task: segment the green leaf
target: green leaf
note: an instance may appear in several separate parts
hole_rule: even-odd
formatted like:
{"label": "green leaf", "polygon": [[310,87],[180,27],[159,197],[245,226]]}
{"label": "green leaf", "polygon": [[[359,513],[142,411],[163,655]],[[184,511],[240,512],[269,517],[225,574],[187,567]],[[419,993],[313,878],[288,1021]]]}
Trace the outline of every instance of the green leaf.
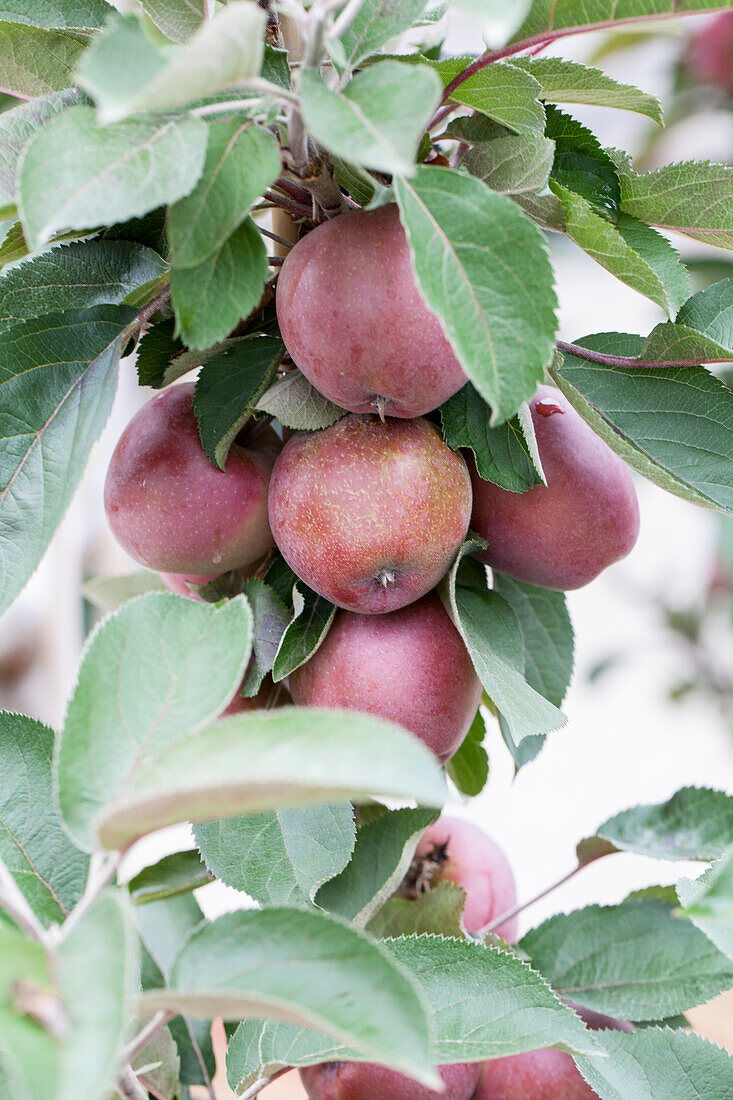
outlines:
{"label": "green leaf", "polygon": [[525,650],[525,677],[533,688],[557,707],[562,705],[572,677],[574,658],[574,635],[564,592],[546,590],[496,572],[493,583],[495,591],[512,606],[521,623]]}
{"label": "green leaf", "polygon": [[170,1027],[163,1027],[156,1032],[131,1063],[133,1070],[140,1075],[146,1086],[150,1086],[151,1095],[157,1096],[157,1100],[181,1100],[180,1083],[181,1060]]}
{"label": "green leaf", "polygon": [[212,881],[212,877],[203,864],[197,850],[191,849],[164,857],[155,864],[145,868],[129,881],[128,886],[132,900],[137,905],[147,904],[190,892]]}
{"label": "green leaf", "polygon": [[223,470],[229,450],[236,437],[250,418],[259,400],[271,382],[285,354],[285,346],[279,338],[266,336],[255,336],[247,340],[243,340],[208,361],[197,378],[193,403],[203,447],[210,460]]}
{"label": "green leaf", "polygon": [[91,448],[101,432],[111,409],[116,382],[121,334],[133,311],[120,307],[98,307],[94,310],[57,314],[19,324],[0,334],[0,530],[4,548],[2,576],[0,580],[0,611],[12,602],[37,566],[80,481]]}
{"label": "green leaf", "polygon": [[381,946],[327,915],[285,908],[231,913],[195,931],[185,943],[173,966],[169,989],[144,994],[143,1003],[148,1014],[165,1007],[234,1019],[261,1014],[324,1029],[337,1040],[349,1042],[368,1058],[401,1070],[432,1086],[436,1079],[429,1067],[428,1022],[423,1002],[413,981]]}
{"label": "green leaf", "polygon": [[183,43],[187,41],[195,31],[199,29],[205,18],[205,9],[204,0],[141,0],[141,6],[147,15],[159,30],[174,42]]}
{"label": "green leaf", "polygon": [[181,341],[174,337],[175,319],[168,319],[157,324],[149,329],[138,346],[137,359],[138,376],[141,385],[148,385],[156,389],[163,388],[216,357],[239,346],[242,342],[251,339],[251,336],[229,338],[218,342],[205,349],[193,350],[185,350]]}
{"label": "green leaf", "polygon": [[[476,140],[464,158],[462,164],[470,174],[482,180],[495,192],[511,195],[542,191],[547,184],[554,160],[555,146],[551,139],[532,133],[517,135],[509,134],[502,128],[488,140],[482,141]],[[474,128],[465,124],[477,121],[476,119],[459,119],[464,125],[460,127],[454,123],[450,128],[451,134],[461,132],[470,134]]]}
{"label": "green leaf", "polygon": [[17,167],[23,148],[34,134],[52,117],[69,107],[83,102],[84,96],[75,89],[71,89],[42,96],[0,114],[0,206],[12,205],[16,204],[16,185]]}
{"label": "green leaf", "polygon": [[229,119],[210,123],[208,148],[202,175],[193,191],[170,208],[167,225],[171,249],[171,262],[176,269],[200,265],[220,248],[244,220],[251,206],[280,173],[280,155],[278,143],[269,131],[246,122]]}
{"label": "green leaf", "polygon": [[177,315],[179,330],[185,342],[193,348],[206,348],[227,336],[241,318],[247,316],[259,303],[269,271],[266,250],[260,233],[251,218],[247,218],[210,258],[198,266],[180,269],[174,267],[171,272],[172,301]]}
{"label": "green leaf", "polygon": [[301,808],[277,810],[229,818],[198,826],[195,830],[195,839],[206,865],[214,875],[228,886],[243,891],[264,906],[286,905],[306,908],[311,905],[320,886],[341,872],[348,862],[354,847],[355,833],[353,807],[348,801]]}
{"label": "green leaf", "polygon": [[48,1100],[50,1082],[55,1087],[59,1068],[59,1048],[49,1033],[17,1004],[18,991],[24,989],[27,995],[46,995],[42,1003],[56,1018],[65,1021],[65,1009],[53,988],[46,951],[41,944],[27,939],[13,926],[3,923],[0,927],[0,1081],[7,1085],[8,1100]]}
{"label": "green leaf", "polygon": [[[637,471],[676,496],[723,511],[733,511],[733,392],[702,367],[645,368],[608,366],[568,356],[550,373],[570,402],[603,440]],[[579,341],[584,346],[610,355],[640,356],[643,344],[641,338],[616,334],[602,334]]]}
{"label": "green leaf", "polygon": [[0,857],[13,876],[33,911],[44,924],[62,923],[84,892],[89,860],[71,842],[63,831],[54,803],[52,784],[53,731],[32,718],[3,711],[0,715],[0,757],[2,761],[2,781],[0,785]]}
{"label": "green leaf", "polygon": [[596,836],[612,843],[616,849],[660,859],[677,860],[713,860],[722,857],[733,842],[733,797],[717,790],[706,788],[684,787],[663,803],[636,806],[609,819],[596,830]]}
{"label": "green leaf", "polygon": [[465,738],[458,750],[446,765],[447,774],[461,793],[469,797],[476,797],[484,788],[488,780],[489,772],[489,757],[483,746],[486,732],[485,723],[480,709],[479,709]]}
{"label": "green leaf", "polygon": [[730,296],[733,289],[733,279],[728,278],[707,287],[690,298],[680,307],[675,324],[663,323],[655,327],[645,342],[641,353],[643,357],[673,362],[677,360],[726,361],[733,359],[733,325],[730,314]]}
{"label": "green leaf", "polygon": [[[425,805],[442,805],[445,797],[445,780],[432,754],[413,736],[392,723],[355,713],[345,721],[343,712],[290,706],[278,709],[255,711],[231,717],[175,742],[138,768],[126,788],[106,810],[98,825],[100,839],[105,847],[117,848],[143,833],[182,821],[205,822],[240,813],[252,813],[368,796],[415,798]],[[201,670],[211,678],[210,666]]]}
{"label": "green leaf", "polygon": [[626,23],[711,11],[729,7],[729,0],[652,0],[629,0],[621,6],[614,0],[588,0],[581,4],[574,0],[533,0],[529,14],[513,38],[512,42],[524,42],[529,39],[541,41],[550,36],[554,38],[581,31],[600,29],[613,29]]}
{"label": "green leaf", "polygon": [[[567,1051],[595,1052],[597,1044],[576,1014],[557,999],[542,978],[512,952],[474,942],[423,935],[383,942],[383,949],[418,982],[431,1008],[433,1036],[432,1057],[438,1064],[509,1056],[529,1050],[551,1047]],[[259,1076],[267,1076],[286,1065],[308,1065],[327,1061],[362,1060],[361,1052],[334,1044],[328,1036],[268,1020],[245,1022],[232,1037],[227,1062],[228,1078],[232,1087],[241,1092]]]}
{"label": "green leaf", "polygon": [[645,174],[623,173],[620,178],[623,210],[641,221],[661,229],[675,231],[705,243],[727,249],[733,249],[733,167],[705,162],[687,162],[668,165]]}
{"label": "green leaf", "polygon": [[463,548],[450,572],[440,587],[441,596],[467,647],[477,673],[492,702],[504,718],[515,742],[519,743],[526,737],[550,732],[563,726],[567,720],[562,712],[541,696],[526,680],[524,674],[524,641],[520,621],[511,606],[498,593],[486,589],[485,570],[474,560],[465,560],[465,556],[478,546],[478,542],[468,542]]}
{"label": "green leaf", "polygon": [[352,858],[336,877],[332,877],[318,892],[317,903],[320,907],[363,928],[401,883],[411,864],[417,844],[423,832],[438,819],[437,811],[420,809],[402,809],[385,814],[360,828],[356,837],[356,845]]}
{"label": "green leaf", "polygon": [[[574,635],[564,593],[540,588],[495,572],[494,588],[511,606],[521,622],[525,651],[525,676],[531,687],[557,707],[562,705],[572,676],[574,659]],[[530,736],[516,744],[505,719],[499,714],[499,721],[501,732],[518,769],[535,759],[545,743],[545,736]]]}
{"label": "green leaf", "polygon": [[413,900],[399,897],[390,897],[372,919],[367,928],[370,933],[380,939],[394,938],[405,935],[435,934],[465,940],[466,934],[462,925],[462,917],[466,899],[465,891],[455,883],[443,881]]}
{"label": "green leaf", "polygon": [[275,417],[287,428],[298,430],[318,430],[327,428],[346,415],[346,411],[336,405],[318,391],[305,377],[300,371],[294,369],[272,384],[259,400],[257,408]]}
{"label": "green leaf", "polygon": [[561,187],[583,198],[601,213],[616,212],[620,206],[621,194],[617,169],[607,151],[603,149],[593,133],[570,116],[552,106],[546,106],[546,136],[555,142],[555,154],[552,177]]}
{"label": "green leaf", "polygon": [[[205,919],[195,898],[190,892],[136,906],[133,910],[133,916],[144,945],[143,956],[143,989],[164,988],[175,957],[190,934]],[[181,1081],[188,1085],[203,1085],[214,1076],[216,1067],[212,1044],[211,1020],[193,1019],[179,1015],[169,1024],[181,1061]]]}
{"label": "green leaf", "polygon": [[259,72],[263,60],[265,13],[258,5],[247,0],[235,0],[216,11],[211,20],[201,24],[182,47],[169,51],[156,50],[140,22],[133,16],[117,16],[94,41],[84,55],[78,73],[80,85],[96,100],[100,122],[115,122],[138,112],[165,111],[179,107],[228,88],[235,88]]}
{"label": "green leaf", "polygon": [[671,317],[689,294],[689,280],[676,252],[668,242],[649,227],[631,219],[614,225],[596,213],[591,203],[556,182],[551,182],[552,190],[562,202],[565,214],[565,233],[593,259],[621,281],[660,306]]}
{"label": "green leaf", "polygon": [[[491,118],[518,134],[533,134],[542,135],[545,127],[545,113],[538,98],[542,86],[529,73],[510,62],[497,62],[478,72],[456,88],[450,96],[450,101],[470,107]],[[440,75],[445,88],[473,59],[469,57],[456,57],[433,62],[432,66]]]}
{"label": "green leaf", "polygon": [[75,33],[70,31],[41,29],[15,22],[0,22],[0,85],[12,95],[28,99],[69,88],[75,84],[74,71],[78,59],[88,44],[88,37],[82,32]]}
{"label": "green leaf", "polygon": [[540,98],[553,103],[572,103],[602,106],[637,112],[650,118],[662,127],[664,121],[662,107],[657,97],[632,85],[618,82],[602,70],[558,57],[523,58],[515,58],[513,63],[531,74],[541,85]]}
{"label": "green leaf", "polygon": [[51,29],[76,28],[97,29],[103,26],[110,10],[108,4],[101,0],[58,0],[54,5],[41,0],[37,4],[26,0],[6,0],[2,13],[10,22]]}
{"label": "green leaf", "polygon": [[[83,850],[94,848],[95,822],[123,791],[133,788],[138,774],[148,769],[151,758],[191,730],[214,718],[232,697],[242,677],[251,646],[252,615],[242,597],[217,607],[168,594],[152,593],[128,603],[101,623],[87,643],[59,742],[56,769],[60,806],[69,832]],[[150,638],[157,640],[151,653]]]}
{"label": "green leaf", "polygon": [[358,9],[353,20],[341,37],[341,41],[346,55],[346,70],[350,71],[366,58],[381,49],[391,39],[412,27],[422,14],[426,6],[426,0],[402,0],[398,5],[392,0],[366,0]]}
{"label": "green leaf", "polygon": [[613,906],[590,906],[572,913],[554,916],[526,935],[519,943],[534,967],[542,973],[560,995],[597,1012],[629,1020],[659,1020],[700,1004],[733,985],[733,966],[691,923],[674,918],[672,907],[656,900],[632,900]]}
{"label": "green leaf", "polygon": [[440,408],[443,437],[451,449],[470,448],[474,455],[478,472],[481,477],[513,492],[521,492],[543,482],[536,469],[519,419],[515,417],[496,428],[490,426],[490,409],[472,384],[467,384]]}
{"label": "green leaf", "polygon": [[659,277],[669,303],[667,311],[676,316],[689,297],[692,289],[690,276],[686,266],[681,260],[679,254],[666,238],[645,224],[620,211],[616,218],[617,229],[629,247],[633,248]]}
{"label": "green leaf", "polygon": [[94,225],[122,222],[180,198],[192,191],[203,169],[208,129],[203,121],[193,118],[131,120],[100,128],[91,107],[74,107],[48,121],[27,146],[20,167],[20,204],[25,233],[31,248],[38,248],[61,230],[87,228]]}
{"label": "green leaf", "polygon": [[131,599],[155,591],[163,592],[167,590],[159,574],[142,570],[129,574],[116,576],[92,578],[82,586],[82,595],[105,613],[116,610]]}
{"label": "green leaf", "polygon": [[552,353],[557,322],[553,276],[542,234],[507,197],[491,192],[482,182],[441,167],[421,167],[414,182],[395,180],[396,194],[410,247],[418,286],[430,309],[436,313],[466,374],[492,410],[493,426],[513,416],[522,404],[533,395]]}
{"label": "green leaf", "polygon": [[99,898],[68,932],[60,944],[54,967],[59,990],[68,1010],[68,1037],[61,1047],[59,1059],[59,1075],[54,1100],[78,1100],[82,1096],[91,1100],[104,1100],[113,1084],[118,1070],[122,1043],[126,1037],[131,1019],[132,1000],[137,988],[139,970],[137,941],[122,892],[110,890]]}
{"label": "green leaf", "polygon": [[[170,361],[183,351],[183,344],[174,336],[175,318],[169,318],[149,326],[137,346],[136,367],[140,386],[148,385],[158,389],[176,379],[175,367]],[[173,373],[173,377],[169,378],[169,373]]]}
{"label": "green leaf", "polygon": [[7,271],[0,278],[0,329],[7,329],[15,323],[53,312],[121,304],[132,291],[166,272],[166,264],[154,251],[129,242],[93,240],[57,247]]}
{"label": "green leaf", "polygon": [[682,878],[677,885],[677,893],[682,909],[678,915],[686,917],[722,952],[729,958],[733,960],[733,860],[730,855],[733,848],[726,853],[725,857],[713,865],[697,880]]}
{"label": "green leaf", "polygon": [[592,1059],[575,1058],[584,1077],[603,1100],[668,1100],[672,1097],[676,1100],[727,1100],[733,1089],[733,1059],[722,1049],[696,1035],[677,1030],[653,1027],[627,1034],[608,1030],[597,1033],[597,1042],[608,1057]]}
{"label": "green leaf", "polygon": [[[138,975],[137,944],[121,893],[107,891],[88,909],[58,942],[54,949],[28,940],[6,924],[0,927],[0,1082],[9,1083],[12,1100],[96,1100],[106,1100],[115,1082],[122,1044],[131,1020],[132,999]],[[39,1018],[48,1023],[48,1031]]]}
{"label": "green leaf", "polygon": [[384,172],[411,175],[415,173],[415,159],[420,138],[440,101],[440,82],[427,66],[403,64],[392,60],[386,60],[357,74],[341,92],[330,91],[315,71],[306,70],[301,75],[302,112],[308,129],[329,151],[353,163]]}
{"label": "green leaf", "polygon": [[254,615],[253,656],[246,675],[242,694],[249,697],[255,696],[260,689],[266,675],[271,672],[282,637],[291,618],[291,612],[272,587],[256,577],[249,577],[244,584],[244,591]]}
{"label": "green leaf", "polygon": [[312,657],[325,638],[335,616],[336,608],[329,601],[313,592],[299,581],[293,590],[294,608],[293,617],[282,635],[272,669],[273,680],[277,683],[283,680]]}

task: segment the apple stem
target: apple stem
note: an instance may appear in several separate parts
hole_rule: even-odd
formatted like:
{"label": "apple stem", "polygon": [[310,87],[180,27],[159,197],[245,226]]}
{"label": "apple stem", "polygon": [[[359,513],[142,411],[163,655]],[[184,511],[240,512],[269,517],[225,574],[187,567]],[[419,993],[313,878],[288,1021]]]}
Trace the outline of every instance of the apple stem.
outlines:
{"label": "apple stem", "polygon": [[379,394],[374,400],[373,404],[375,405],[379,416],[382,423],[385,423],[385,419],[386,399]]}
{"label": "apple stem", "polygon": [[241,1095],[240,1100],[254,1100],[266,1086],[289,1071],[289,1066],[278,1071],[273,1075],[260,1078]]}
{"label": "apple stem", "polygon": [[542,899],[574,877],[587,864],[579,863],[571,871],[530,899],[518,904],[501,914],[480,930],[479,935],[495,932],[502,925]]}
{"label": "apple stem", "polygon": [[678,360],[655,360],[609,355],[576,344],[558,340],[556,345],[559,351],[565,354],[603,365],[614,366],[625,368],[654,368],[685,367],[728,362],[730,357],[709,358],[699,357],[694,359]]}

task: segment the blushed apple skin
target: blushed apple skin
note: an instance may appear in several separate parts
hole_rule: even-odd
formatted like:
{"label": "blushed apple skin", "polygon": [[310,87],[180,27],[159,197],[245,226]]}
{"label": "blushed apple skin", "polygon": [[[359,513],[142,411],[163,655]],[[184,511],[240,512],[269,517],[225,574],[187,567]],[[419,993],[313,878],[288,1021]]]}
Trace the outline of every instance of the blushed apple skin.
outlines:
{"label": "blushed apple skin", "polygon": [[[472,1100],[597,1100],[598,1095],[583,1078],[569,1054],[550,1049],[542,1049],[485,1062],[482,1067],[479,1084]],[[584,1021],[592,1030],[610,1029],[629,1032],[634,1029],[629,1023],[599,1014],[577,1006],[573,1006]]]}
{"label": "blushed apple skin", "polygon": [[372,211],[351,212],[323,223],[294,246],[281,268],[276,293],[277,314],[283,339],[294,362],[318,390],[342,407],[356,413],[372,413],[378,410],[377,397],[382,398],[387,416],[412,418],[437,408],[468,381],[446,338],[437,317],[427,308],[415,281],[407,239],[394,203]]}
{"label": "blushed apple skin", "polygon": [[437,1092],[393,1070],[370,1063],[336,1062],[307,1067],[300,1070],[300,1077],[310,1100],[471,1100],[481,1067],[475,1064],[458,1064],[439,1067],[439,1073],[445,1085],[444,1092]]}
{"label": "blushed apple skin", "polygon": [[189,587],[189,584],[200,585],[206,584],[217,578],[220,574],[194,574],[160,573],[161,579],[167,588],[174,593],[201,602],[201,597]]}
{"label": "blushed apple skin", "polygon": [[269,518],[275,541],[288,564],[308,586],[341,608],[367,614],[387,613],[415,601],[437,585],[451,565],[467,531],[471,510],[471,483],[464,459],[445,445],[436,427],[426,421],[389,419],[383,424],[378,417],[351,415],[322,432],[298,432],[284,447],[273,469],[269,498]]}
{"label": "blushed apple skin", "polygon": [[728,95],[733,96],[733,12],[724,12],[705,24],[690,40],[686,60],[688,69],[702,82],[722,88]]}
{"label": "blushed apple skin", "polygon": [[394,721],[409,730],[428,746],[442,764],[458,750],[477,711],[482,689],[465,646],[437,596],[432,593],[405,608],[378,616],[339,611],[324,642],[307,663],[290,675],[289,684],[295,704],[357,710]]}
{"label": "blushed apple skin", "polygon": [[131,420],[117,444],[108,469],[104,493],[105,508],[112,533],[132,558],[149,568],[163,573],[190,574],[218,574],[248,564],[262,556],[273,544],[267,517],[267,495],[270,473],[280,444],[272,430],[259,436],[251,448],[232,445],[224,471],[218,470],[208,459],[201,444],[192,402],[194,382],[170,387],[149,401]]}
{"label": "blushed apple skin", "polygon": [[635,544],[639,529],[639,508],[633,481],[627,465],[596,435],[557,389],[542,385],[529,404],[547,484],[514,494],[480,478],[472,455],[469,459],[474,498],[471,527],[488,542],[488,549],[476,553],[479,560],[512,577],[547,589],[570,590],[585,586],[609,566],[627,555]]}
{"label": "blushed apple skin", "polygon": [[[468,932],[478,933],[497,917],[513,908],[517,901],[515,881],[509,862],[500,847],[478,827],[468,821],[442,815],[421,837],[416,850],[416,858],[427,858],[435,850],[444,849],[446,858],[439,876],[432,881],[434,886],[440,881],[451,881],[462,887],[467,894],[462,920]],[[517,939],[518,923],[516,916],[500,926],[495,932],[510,943]]]}

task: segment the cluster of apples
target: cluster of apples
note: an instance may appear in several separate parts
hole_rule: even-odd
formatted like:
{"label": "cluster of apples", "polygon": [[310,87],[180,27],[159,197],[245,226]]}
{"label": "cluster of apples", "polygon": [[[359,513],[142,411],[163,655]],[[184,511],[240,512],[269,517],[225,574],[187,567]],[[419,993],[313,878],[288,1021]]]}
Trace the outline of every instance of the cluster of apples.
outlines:
{"label": "cluster of apples", "polygon": [[638,533],[638,506],[628,468],[586,424],[557,390],[541,385],[530,406],[547,485],[513,494],[479,477],[473,457],[449,449],[430,415],[467,380],[438,322],[422,300],[412,269],[409,248],[396,206],[349,213],[322,224],[293,247],[282,266],[277,289],[277,319],[291,359],[316,388],[350,413],[325,430],[295,433],[284,445],[271,426],[259,424],[231,447],[224,472],[210,463],[202,448],[193,407],[193,383],[182,383],[153,398],[129,423],[112,457],[105,488],[105,504],[112,531],[135,560],[162,573],[170,586],[189,595],[188,580],[201,581],[230,570],[251,571],[274,544],[301,580],[341,609],[323,645],[289,680],[295,703],[361,710],[396,721],[421,738],[443,763],[457,751],[476,713],[482,691],[465,646],[433,590],[449,569],[470,526],[489,543],[480,560],[518,579],[557,590],[580,587],[630,550]]}
{"label": "cluster of apples", "polygon": [[[148,402],[128,424],[112,457],[105,485],[105,507],[112,531],[131,557],[160,574],[171,589],[192,597],[190,586],[230,571],[253,575],[274,545],[300,579],[340,609],[325,640],[308,662],[290,676],[288,686],[295,704],[359,710],[395,721],[420,738],[443,764],[458,750],[475,716],[483,690],[462,640],[434,590],[451,566],[470,526],[488,542],[481,561],[528,583],[561,590],[582,586],[630,550],[638,534],[638,507],[631,477],[625,465],[589,428],[559,391],[542,385],[529,404],[547,484],[516,495],[480,478],[473,458],[448,448],[431,414],[468,381],[437,320],[424,303],[413,274],[408,243],[394,204],[373,211],[349,213],[322,224],[293,247],[280,270],[276,301],[279,324],[290,358],[312,384],[349,413],[326,430],[296,433],[284,443],[271,426],[260,422],[233,443],[223,472],[210,463],[201,445],[190,382],[172,386]],[[465,928],[476,933],[513,905],[514,883],[504,856],[487,837],[463,823],[442,819],[424,836],[416,858],[431,869],[425,887],[451,875],[466,888]],[[567,1054],[538,1052],[476,1066],[444,1066],[445,1100],[580,1097],[592,1096]],[[376,1096],[419,1100],[436,1094],[380,1067],[343,1063],[306,1069],[302,1077],[312,1100],[363,1100]],[[263,707],[273,697],[267,684],[255,699],[236,698],[229,711]],[[499,931],[510,940],[516,931],[511,921]],[[537,1091],[543,1073],[549,1089]]]}
{"label": "cluster of apples", "polygon": [[[444,1090],[439,1093],[383,1066],[367,1063],[341,1062],[324,1063],[301,1069],[300,1076],[310,1100],[499,1100],[597,1100],[597,1095],[582,1077],[569,1054],[551,1049],[542,1049],[479,1063],[458,1063],[438,1067]],[[517,919],[512,913],[517,899],[513,874],[503,851],[477,827],[465,821],[443,816],[422,835],[412,865],[397,894],[410,898],[447,880],[463,887],[466,897],[462,923],[469,934],[479,934],[507,913],[507,919],[494,930],[511,944],[517,938]],[[630,1024],[572,1005],[590,1029],[633,1030]]]}

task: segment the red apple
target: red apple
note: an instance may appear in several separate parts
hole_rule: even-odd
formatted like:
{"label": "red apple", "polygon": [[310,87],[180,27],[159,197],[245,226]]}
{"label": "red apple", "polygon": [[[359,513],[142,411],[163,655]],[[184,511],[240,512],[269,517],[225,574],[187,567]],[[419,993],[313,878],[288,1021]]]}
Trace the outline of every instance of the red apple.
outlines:
{"label": "red apple", "polygon": [[340,607],[367,614],[390,612],[413,602],[436,586],[449,568],[466,534],[471,510],[471,480],[463,458],[445,445],[437,428],[425,420],[386,420],[368,416],[348,416],[322,432],[298,432],[284,447],[273,469],[269,499],[269,522],[278,547],[289,565],[308,586]]}
{"label": "red apple", "polygon": [[439,1072],[445,1086],[444,1091],[438,1092],[385,1067],[368,1063],[332,1062],[300,1069],[301,1079],[310,1100],[470,1100],[476,1087],[480,1066],[473,1064],[458,1064],[439,1067]]}
{"label": "red apple", "polygon": [[559,391],[543,384],[529,403],[540,455],[547,482],[522,493],[511,493],[479,477],[472,456],[469,462],[474,498],[471,527],[488,542],[488,548],[476,555],[481,561],[508,575],[541,587],[563,590],[579,588],[590,582],[604,569],[628,554],[635,544],[639,528],[638,503],[630,471],[623,461],[594,433]]}
{"label": "red apple", "polygon": [[[570,1055],[553,1049],[541,1049],[509,1057],[496,1059],[483,1063],[480,1082],[472,1100],[597,1100],[597,1094],[584,1080]],[[573,1006],[587,1025],[594,1030],[612,1029],[628,1032],[634,1030],[629,1023]]]}
{"label": "red apple", "polygon": [[170,387],[147,403],[131,420],[117,444],[108,469],[104,494],[107,517],[115,537],[132,558],[151,569],[166,573],[189,574],[217,574],[254,562],[273,545],[267,517],[267,493],[270,474],[280,443],[272,430],[261,433],[251,445],[232,445],[223,472],[212,464],[203,450],[193,409],[194,382]]}
{"label": "red apple", "polygon": [[[455,882],[467,893],[462,922],[469,933],[479,933],[490,923],[516,905],[516,889],[512,870],[503,852],[495,842],[476,826],[466,821],[442,815],[420,838],[408,882],[418,884],[418,890],[433,887],[444,881]],[[496,933],[511,943],[516,940],[518,924],[515,916],[496,929]],[[404,883],[401,894],[406,892]]]}
{"label": "red apple", "polygon": [[690,39],[686,61],[687,67],[696,78],[703,83],[720,87],[729,95],[733,96],[733,12],[728,11],[721,14],[708,22]]}
{"label": "red apple", "polygon": [[379,616],[339,612],[323,644],[310,659],[289,677],[290,690],[296,704],[361,711],[392,720],[414,733],[443,763],[456,752],[471,725],[480,701],[482,688],[462,640],[437,596],[431,593],[407,607]]}
{"label": "red apple", "polygon": [[439,406],[466,383],[466,377],[448,342],[436,316],[428,309],[418,289],[412,267],[409,247],[396,205],[390,204],[373,211],[352,212],[322,223],[292,248],[280,271],[276,296],[277,313],[283,339],[294,362],[317,389],[343,408],[359,413],[382,411],[391,417],[417,417]]}

